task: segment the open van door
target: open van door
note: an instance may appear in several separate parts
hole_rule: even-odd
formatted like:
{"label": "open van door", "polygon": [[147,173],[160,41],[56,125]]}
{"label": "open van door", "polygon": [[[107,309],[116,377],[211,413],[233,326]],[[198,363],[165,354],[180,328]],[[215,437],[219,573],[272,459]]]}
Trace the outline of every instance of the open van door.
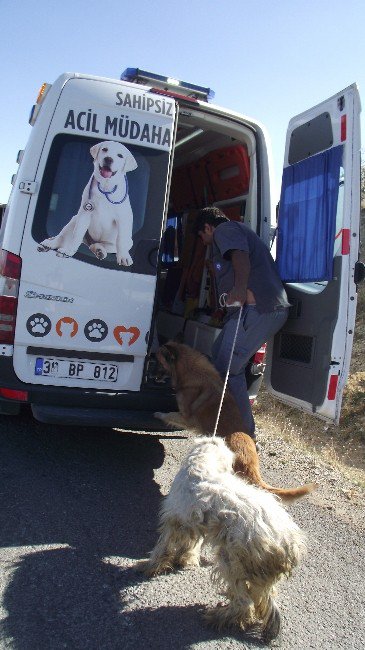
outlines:
{"label": "open van door", "polygon": [[343,389],[346,383],[350,364],[356,313],[357,285],[362,272],[358,261],[360,201],[360,101],[358,87],[354,84],[317,106],[290,120],[287,134],[280,204],[278,218],[277,263],[280,274],[285,284],[291,306],[287,323],[268,346],[265,382],[269,391],[281,401],[333,423],[339,423]]}
{"label": "open van door", "polygon": [[167,209],[168,187],[175,134],[176,102],[171,98],[162,100],[140,86],[72,74],[60,77],[49,91],[33,131],[33,158],[38,153],[36,178],[22,190],[31,194],[21,248],[22,267],[14,348],[14,367],[17,377],[26,384],[104,391],[140,391],[149,341],[156,287],[158,253],[164,216]]}

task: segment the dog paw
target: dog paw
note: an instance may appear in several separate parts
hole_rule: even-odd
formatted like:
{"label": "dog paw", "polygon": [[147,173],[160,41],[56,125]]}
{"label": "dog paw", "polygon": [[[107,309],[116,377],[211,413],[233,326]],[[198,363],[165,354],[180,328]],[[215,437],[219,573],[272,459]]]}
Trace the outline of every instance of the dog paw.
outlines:
{"label": "dog paw", "polygon": [[76,252],[76,250],[62,248],[58,248],[57,252],[57,256],[67,258],[72,257]]}
{"label": "dog paw", "polygon": [[37,248],[38,251],[41,252],[47,252],[52,249],[54,249],[54,243],[52,246],[52,240],[55,238],[49,238],[40,242]]}
{"label": "dog paw", "polygon": [[100,260],[104,260],[107,256],[107,252],[105,248],[100,244],[92,244],[89,248],[92,253]]}
{"label": "dog paw", "polygon": [[138,573],[146,573],[148,569],[149,564],[149,560],[148,559],[144,559],[136,562],[133,567],[133,570]]}
{"label": "dog paw", "polygon": [[155,412],[154,415],[154,417],[161,420],[165,422],[165,414],[161,412]]}
{"label": "dog paw", "polygon": [[233,606],[229,603],[220,602],[216,607],[206,609],[203,613],[203,618],[208,625],[219,631],[226,629],[236,629],[247,630],[255,621],[252,607],[246,607],[241,611],[237,610],[237,605]]}
{"label": "dog paw", "polygon": [[228,607],[223,603],[219,603],[216,607],[206,609],[202,611],[202,616],[205,623],[210,627],[219,631],[227,627],[227,624],[222,616],[222,610]]}
{"label": "dog paw", "polygon": [[130,266],[133,264],[133,260],[132,259],[129,255],[123,256],[119,256],[118,254],[117,259],[117,264],[121,266]]}
{"label": "dog paw", "polygon": [[141,561],[140,568],[136,568],[136,570],[142,573],[147,577],[150,578],[154,577],[174,571],[174,567],[170,563],[164,562],[152,562],[148,560],[146,561]]}

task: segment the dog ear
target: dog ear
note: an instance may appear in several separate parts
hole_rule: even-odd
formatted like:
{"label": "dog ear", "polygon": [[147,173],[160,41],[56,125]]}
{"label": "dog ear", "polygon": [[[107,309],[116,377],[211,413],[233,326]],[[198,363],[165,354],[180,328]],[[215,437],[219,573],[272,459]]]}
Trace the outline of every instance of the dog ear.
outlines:
{"label": "dog ear", "polygon": [[93,159],[95,160],[98,154],[100,149],[101,143],[97,143],[99,144],[93,145],[90,149],[90,153]]}
{"label": "dog ear", "polygon": [[178,356],[177,350],[175,346],[170,346],[168,342],[166,344],[162,346],[161,351],[163,356],[168,364],[171,365],[177,360]]}
{"label": "dog ear", "polygon": [[134,157],[127,148],[128,154],[126,160],[125,168],[124,171],[126,172],[135,170],[138,166],[136,161]]}

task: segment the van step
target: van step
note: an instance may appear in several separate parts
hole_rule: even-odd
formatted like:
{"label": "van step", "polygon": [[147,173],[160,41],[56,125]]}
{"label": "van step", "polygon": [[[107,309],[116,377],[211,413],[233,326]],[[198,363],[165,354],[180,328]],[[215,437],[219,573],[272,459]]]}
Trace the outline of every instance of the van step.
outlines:
{"label": "van step", "polygon": [[140,431],[144,430],[151,431],[171,431],[171,428],[166,426],[161,420],[157,420],[150,411],[125,410],[121,409],[107,409],[51,406],[40,404],[32,404],[31,407],[34,418],[39,421],[45,423],[64,425],[92,426],[105,427],[115,427],[129,430]]}

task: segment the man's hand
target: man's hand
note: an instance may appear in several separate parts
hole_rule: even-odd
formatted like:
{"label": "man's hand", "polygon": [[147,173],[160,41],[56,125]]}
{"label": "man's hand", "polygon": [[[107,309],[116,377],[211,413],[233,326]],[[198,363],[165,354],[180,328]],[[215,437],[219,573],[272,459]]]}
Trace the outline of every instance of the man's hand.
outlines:
{"label": "man's hand", "polygon": [[241,290],[241,289],[234,287],[227,293],[226,301],[226,305],[229,306],[233,304],[234,303],[239,303],[239,305],[243,305],[246,301],[246,292]]}

